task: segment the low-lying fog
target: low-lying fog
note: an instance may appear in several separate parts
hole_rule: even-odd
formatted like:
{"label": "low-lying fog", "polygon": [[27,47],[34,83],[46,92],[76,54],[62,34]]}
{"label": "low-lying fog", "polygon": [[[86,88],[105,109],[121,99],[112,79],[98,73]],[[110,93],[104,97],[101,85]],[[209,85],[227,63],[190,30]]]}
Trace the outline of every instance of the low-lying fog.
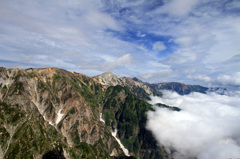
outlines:
{"label": "low-lying fog", "polygon": [[162,98],[156,97],[151,97],[150,104],[162,103],[171,106],[179,107],[182,111],[174,111],[164,108],[155,107],[156,112],[148,111],[148,121],[147,128],[152,131],[158,142],[170,150],[175,150],[174,155],[175,159],[185,159],[189,158],[206,159],[226,159],[230,158],[235,159],[240,158],[240,93],[237,93],[233,96],[220,95],[213,93],[205,94],[197,93],[193,93],[189,95],[181,96],[176,93],[165,91]]}

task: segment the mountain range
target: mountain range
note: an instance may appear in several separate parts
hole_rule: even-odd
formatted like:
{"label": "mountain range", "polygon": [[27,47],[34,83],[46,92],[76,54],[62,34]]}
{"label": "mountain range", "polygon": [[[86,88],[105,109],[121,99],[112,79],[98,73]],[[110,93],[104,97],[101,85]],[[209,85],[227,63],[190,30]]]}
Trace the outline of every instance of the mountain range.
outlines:
{"label": "mountain range", "polygon": [[[66,71],[62,69],[54,68],[32,69],[8,69],[1,67],[0,72],[0,158],[107,158],[144,158],[148,159],[155,158],[172,159],[171,152],[167,151],[163,146],[158,144],[150,131],[146,129],[147,118],[146,111],[154,111],[154,107],[147,102],[150,95],[161,96],[161,90],[169,90],[176,91],[180,94],[187,94],[193,92],[197,92],[206,93],[210,89],[200,86],[192,86],[179,83],[169,83],[151,84],[143,82],[136,78],[125,77],[121,78],[109,72],[94,77],[90,77],[79,73]],[[176,107],[171,107],[164,105],[159,106],[170,108],[179,111]]]}
{"label": "mountain range", "polygon": [[181,95],[186,95],[194,92],[203,93],[205,94],[209,92],[214,92],[218,94],[227,94],[228,92],[229,91],[225,88],[217,87],[206,87],[198,85],[188,85],[183,83],[175,82],[152,83],[144,82],[135,77],[133,78],[125,77],[121,78],[109,72],[101,74],[95,77],[94,78],[98,79],[102,85],[109,85],[113,86],[120,85],[124,87],[126,87],[133,93],[139,97],[141,97],[147,99],[148,95],[161,96],[162,94],[161,92],[166,90],[175,92]]}

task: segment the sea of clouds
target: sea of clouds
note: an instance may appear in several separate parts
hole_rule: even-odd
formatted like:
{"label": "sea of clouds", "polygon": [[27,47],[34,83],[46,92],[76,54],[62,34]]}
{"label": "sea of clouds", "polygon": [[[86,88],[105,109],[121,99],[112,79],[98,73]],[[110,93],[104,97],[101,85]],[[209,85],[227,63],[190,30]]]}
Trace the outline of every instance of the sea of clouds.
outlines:
{"label": "sea of clouds", "polygon": [[182,111],[173,111],[166,108],[160,108],[155,105],[155,111],[148,111],[148,119],[147,128],[152,131],[159,144],[164,145],[167,149],[173,153],[174,159],[190,159],[194,158],[201,159],[230,159],[228,158],[236,159],[240,158],[240,93],[238,92],[230,96],[211,93],[205,94],[197,93],[181,96],[174,92],[165,91],[162,98],[152,96],[149,102],[153,105],[157,103],[162,103],[171,106],[179,107]]}

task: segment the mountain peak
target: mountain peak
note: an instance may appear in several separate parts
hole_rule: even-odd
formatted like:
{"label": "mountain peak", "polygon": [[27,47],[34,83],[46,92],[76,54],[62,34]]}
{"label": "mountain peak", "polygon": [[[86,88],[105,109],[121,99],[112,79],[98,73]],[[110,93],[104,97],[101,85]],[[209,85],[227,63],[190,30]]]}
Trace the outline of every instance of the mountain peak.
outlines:
{"label": "mountain peak", "polygon": [[116,75],[111,72],[105,72],[99,75],[97,76],[118,76]]}
{"label": "mountain peak", "polygon": [[103,85],[105,85],[114,86],[119,85],[123,87],[127,87],[131,92],[141,98],[145,98],[149,95],[152,94],[159,95],[161,94],[155,91],[151,88],[148,86],[143,82],[135,77],[136,78],[125,77],[121,78],[114,74],[110,72],[106,72],[104,73],[94,77],[95,79],[96,80]]}
{"label": "mountain peak", "polygon": [[141,80],[136,77],[133,77],[132,79],[137,82],[143,82]]}
{"label": "mountain peak", "polygon": [[104,85],[112,85],[110,86],[122,85],[122,81],[121,78],[120,78],[116,75],[111,72],[107,72],[103,73],[97,76],[94,77],[97,78],[100,83]]}

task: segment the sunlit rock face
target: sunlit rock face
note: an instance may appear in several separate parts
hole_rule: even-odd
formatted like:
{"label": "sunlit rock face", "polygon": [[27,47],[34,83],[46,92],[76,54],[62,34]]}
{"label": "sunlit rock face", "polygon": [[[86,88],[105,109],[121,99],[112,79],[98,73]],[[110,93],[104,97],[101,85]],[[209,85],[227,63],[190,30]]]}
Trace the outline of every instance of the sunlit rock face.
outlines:
{"label": "sunlit rock face", "polygon": [[[103,85],[97,77],[92,78],[75,72],[70,72],[60,69],[55,68],[35,69],[30,68],[25,70],[19,69],[10,69],[0,68],[0,113],[0,128],[1,132],[0,136],[2,140],[0,144],[0,158],[35,158],[41,158],[45,155],[59,155],[66,158],[93,158],[97,156],[101,158],[132,156],[139,158],[171,158],[171,155],[165,151],[163,147],[158,146],[150,131],[146,130],[146,112],[152,109],[151,105],[139,98],[149,94],[145,93],[149,88],[142,83],[128,78],[120,79],[113,75],[107,73],[109,77],[118,83],[125,82],[130,87]],[[140,87],[146,87],[146,91]]]}
{"label": "sunlit rock face", "polygon": [[[28,69],[24,70],[16,69],[9,69],[1,68],[0,73],[0,93],[1,101],[12,107],[16,108],[30,115],[33,114],[34,118],[42,118],[44,124],[48,124],[54,128],[65,139],[68,146],[73,147],[83,142],[100,148],[103,152],[108,153],[112,152],[115,147],[116,155],[124,154],[120,148],[116,147],[118,144],[114,137],[108,134],[108,130],[103,127],[99,119],[99,109],[100,111],[102,106],[98,101],[98,97],[94,95],[97,91],[102,92],[102,86],[89,77],[81,74],[73,73],[63,70],[55,68],[37,69]],[[8,151],[8,148],[1,146],[2,152]],[[12,133],[13,133],[19,129],[15,128]],[[9,128],[6,132],[11,133]],[[100,146],[104,144],[109,146]],[[100,139],[102,143],[98,143]],[[23,123],[19,123],[20,126]]]}
{"label": "sunlit rock face", "polygon": [[96,76],[96,77],[99,81],[101,84],[106,85],[116,86],[117,85],[123,85],[123,83],[122,79],[118,77],[118,76],[110,72],[105,72],[107,73],[104,73],[100,75]]}
{"label": "sunlit rock face", "polygon": [[94,79],[95,79],[101,83],[103,85],[115,86],[119,85],[123,87],[127,87],[131,92],[140,98],[144,98],[147,99],[149,95],[154,95],[161,96],[161,93],[155,90],[149,86],[147,84],[136,78],[132,78],[126,77],[121,78],[114,74],[110,72],[108,72],[94,77]]}

